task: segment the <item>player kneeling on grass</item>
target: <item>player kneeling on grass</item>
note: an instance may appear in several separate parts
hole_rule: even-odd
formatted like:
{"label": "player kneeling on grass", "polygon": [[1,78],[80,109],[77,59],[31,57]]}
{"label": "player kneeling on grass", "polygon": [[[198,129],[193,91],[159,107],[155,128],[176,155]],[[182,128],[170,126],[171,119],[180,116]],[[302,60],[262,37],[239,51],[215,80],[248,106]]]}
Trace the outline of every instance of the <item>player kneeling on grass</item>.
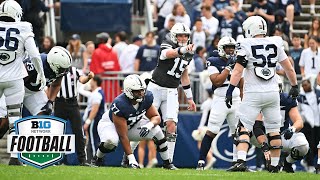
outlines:
{"label": "player kneeling on grass", "polygon": [[[134,156],[130,145],[130,141],[139,141],[145,139],[153,139],[157,147],[158,152],[163,160],[163,167],[167,169],[173,170],[177,169],[169,160],[167,141],[159,125],[160,121],[160,116],[156,108],[152,105],[153,101],[153,96],[151,92],[146,90],[146,83],[137,75],[130,75],[125,78],[123,84],[124,88],[123,93],[116,97],[112,103],[109,111],[104,114],[98,125],[98,132],[101,142],[92,163],[98,166],[102,166],[105,153],[109,153],[114,151],[118,145],[119,141],[120,140],[129,161],[129,168],[140,168]],[[144,119],[145,115],[150,120]]]}
{"label": "player kneeling on grass", "polygon": [[[279,76],[278,80],[280,92],[280,104],[282,119],[282,126],[280,130],[281,134],[282,148],[282,152],[288,153],[284,161],[283,171],[290,173],[294,173],[292,165],[296,160],[300,160],[304,158],[304,157],[308,152],[309,148],[309,144],[304,134],[299,132],[303,127],[303,121],[299,113],[296,100],[291,99],[288,94],[282,92],[282,82]],[[253,132],[259,144],[265,155],[266,161],[270,160],[270,151],[275,147],[269,145],[273,139],[269,139],[269,142],[267,142],[267,138],[265,134],[265,127],[262,120],[262,115],[259,115],[255,123],[253,128]],[[294,123],[290,126],[291,122]]]}

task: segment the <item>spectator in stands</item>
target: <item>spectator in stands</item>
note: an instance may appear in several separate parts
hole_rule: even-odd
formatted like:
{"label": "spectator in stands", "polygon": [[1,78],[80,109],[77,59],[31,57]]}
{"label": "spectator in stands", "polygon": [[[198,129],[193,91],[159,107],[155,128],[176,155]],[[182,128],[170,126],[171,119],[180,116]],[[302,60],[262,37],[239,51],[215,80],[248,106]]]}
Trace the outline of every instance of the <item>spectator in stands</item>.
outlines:
{"label": "spectator in stands", "polygon": [[205,47],[206,47],[206,34],[204,30],[203,29],[203,24],[200,18],[199,18],[195,21],[194,28],[196,29],[192,30],[190,37],[191,37],[191,41],[194,45],[194,48],[196,48],[200,46]]}
{"label": "spectator in stands", "polygon": [[145,38],[146,44],[140,47],[138,51],[135,59],[134,68],[135,71],[151,71],[156,67],[158,59],[160,48],[160,46],[155,44],[155,38],[154,40],[155,35],[154,32],[147,32]]}
{"label": "spectator in stands", "polygon": [[213,5],[213,15],[219,20],[220,24],[222,20],[224,15],[224,10],[226,6],[229,6],[229,0],[214,0]]}
{"label": "spectator in stands", "polygon": [[207,58],[214,56],[218,56],[218,51],[217,46],[220,39],[221,38],[217,35],[216,35],[213,40],[212,40],[210,44],[207,48]]}
{"label": "spectator in stands", "polygon": [[[105,32],[103,32],[98,34],[97,33],[96,37],[98,44],[98,48],[93,51],[90,67],[90,69],[94,74],[99,75],[104,79],[106,79],[110,77],[117,77],[117,75],[109,74],[102,74],[105,72],[120,71],[120,67],[117,54],[113,49],[111,45],[107,42],[110,38],[109,34]],[[105,93],[106,98],[106,102],[108,103],[112,102],[115,97],[120,94],[120,89],[119,82],[116,80],[104,80],[102,87]]]}
{"label": "spectator in stands", "polygon": [[130,43],[125,50],[122,53],[119,59],[119,63],[121,68],[121,71],[127,73],[133,73],[134,71],[134,66],[135,60],[139,47],[143,46],[142,45],[142,41],[143,39],[142,35],[137,35],[139,36],[135,36],[132,40],[133,41],[131,45]]}
{"label": "spectator in stands", "polygon": [[297,15],[299,15],[301,11],[301,6],[299,0],[288,0],[284,1],[280,0],[277,4],[277,8],[282,10],[285,11],[287,20],[289,22],[290,26],[290,31],[292,31],[293,27],[292,28],[293,24],[294,16]]}
{"label": "spectator in stands", "polygon": [[305,78],[311,78],[309,77],[315,78],[318,74],[320,71],[320,52],[319,54],[320,49],[318,46],[318,37],[312,36],[310,36],[308,41],[309,45],[309,48],[304,49],[301,54],[301,57],[299,62],[301,73],[301,75]]}
{"label": "spectator in stands", "polygon": [[320,19],[317,17],[316,17],[312,19],[312,23],[310,27],[309,31],[306,35],[305,33],[304,40],[304,48],[308,48],[308,40],[310,36],[314,36],[320,38]]}
{"label": "spectator in stands", "polygon": [[233,8],[230,6],[226,6],[224,10],[222,21],[220,23],[220,27],[218,33],[221,38],[224,37],[231,37],[234,39],[238,39],[239,36],[243,37],[242,32],[242,26],[235,18],[234,20],[235,14],[234,16]]}
{"label": "spectator in stands", "polygon": [[219,25],[219,21],[214,17],[212,16],[211,7],[210,5],[204,4],[201,8],[202,15],[201,20],[203,24],[203,28],[206,33],[207,37],[207,41],[206,45],[209,46],[212,41],[217,33]]}
{"label": "spectator in stands", "polygon": [[302,85],[303,91],[300,95],[298,99],[299,104],[301,109],[301,115],[305,121],[304,120],[304,125],[302,130],[301,128],[301,132],[304,133],[308,141],[310,148],[309,152],[306,156],[306,157],[305,161],[301,161],[301,165],[305,166],[306,171],[313,172],[314,172],[314,158],[316,154],[317,150],[317,148],[316,147],[320,140],[320,120],[319,103],[318,99],[320,98],[320,91],[312,86],[312,84],[309,79],[307,79],[302,81]]}
{"label": "spectator in stands", "polygon": [[158,32],[158,36],[157,43],[159,45],[161,45],[162,41],[164,40],[166,36],[170,31],[172,27],[173,27],[175,23],[175,19],[174,18],[170,18],[168,22],[167,28],[164,28]]}
{"label": "spectator in stands", "polygon": [[169,19],[174,18],[176,23],[184,23],[189,29],[191,26],[191,21],[189,16],[185,10],[184,6],[180,3],[176,3],[173,8],[172,13],[167,16],[164,23],[164,27],[167,28],[168,23]]}
{"label": "spectator in stands", "polygon": [[196,49],[194,56],[194,60],[195,72],[202,72],[204,69],[206,61],[205,52],[206,54],[206,49],[202,46],[198,46]]}
{"label": "spectator in stands", "polygon": [[39,49],[40,54],[41,53],[45,53],[48,54],[49,52],[52,48],[53,47],[55,46],[54,40],[49,36],[45,36],[47,37],[44,37],[41,45]]}
{"label": "spectator in stands", "polygon": [[[284,10],[280,9],[274,13],[275,19],[275,21],[271,23],[269,28],[270,32],[270,34],[274,34],[276,28],[280,28],[283,33],[288,37],[290,37],[290,23],[285,19],[286,15]],[[289,40],[288,42],[290,42]]]}
{"label": "spectator in stands", "polygon": [[127,36],[126,32],[122,31],[118,32],[115,36],[115,44],[113,48],[117,53],[119,59],[119,57],[120,57],[123,50],[128,46],[126,40],[127,40]]}
{"label": "spectator in stands", "polygon": [[302,51],[303,51],[303,48],[301,44],[301,39],[299,35],[297,34],[293,34],[292,41],[292,45],[293,45],[291,49],[290,47],[289,53],[292,58],[294,62],[294,65],[295,71],[297,75],[301,75],[301,73],[299,63]]}
{"label": "spectator in stands", "polygon": [[249,7],[249,12],[247,12],[247,16],[249,17],[251,16],[258,15],[265,19],[268,24],[274,22],[275,18],[273,14],[274,10],[273,8],[275,8],[266,0],[256,0],[254,1],[253,1],[250,8]]}
{"label": "spectator in stands", "polygon": [[311,15],[315,15],[315,1],[317,0],[309,0],[310,4],[310,13]]}
{"label": "spectator in stands", "polygon": [[82,44],[81,39],[79,34],[74,34],[71,36],[71,40],[70,38],[69,43],[66,48],[70,53],[72,57],[72,66],[77,68],[78,69],[82,70],[85,65],[84,60],[84,54],[86,50],[86,48],[84,44]]}
{"label": "spectator in stands", "polygon": [[241,25],[247,17],[247,14],[241,9],[240,5],[239,0],[230,0],[230,6],[232,7],[235,14],[235,19],[239,21],[240,23]]}
{"label": "spectator in stands", "polygon": [[89,41],[84,45],[86,46],[86,50],[84,54],[84,66],[82,71],[85,73],[88,73],[90,68],[90,65],[92,57],[93,52],[95,49],[95,45],[93,41]]}
{"label": "spectator in stands", "polygon": [[281,27],[276,26],[275,30],[273,35],[276,36],[280,36],[282,38],[283,42],[284,49],[287,53],[289,50],[289,44],[290,40],[288,36],[285,35],[287,34],[284,34],[281,28]]}
{"label": "spectator in stands", "polygon": [[172,13],[173,8],[175,4],[179,2],[179,0],[156,0],[155,7],[156,11],[155,12],[155,17],[157,17],[157,23],[158,31],[162,30],[164,28],[165,20],[168,15]]}

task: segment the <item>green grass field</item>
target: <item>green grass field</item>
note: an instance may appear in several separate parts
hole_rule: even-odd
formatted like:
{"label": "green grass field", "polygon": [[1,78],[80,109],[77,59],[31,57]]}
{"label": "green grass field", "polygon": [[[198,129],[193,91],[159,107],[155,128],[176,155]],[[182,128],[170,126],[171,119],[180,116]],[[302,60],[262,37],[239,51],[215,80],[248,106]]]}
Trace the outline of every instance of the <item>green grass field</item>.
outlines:
{"label": "green grass field", "polygon": [[89,179],[98,180],[110,180],[115,179],[120,180],[124,179],[137,180],[164,180],[168,179],[173,180],[177,179],[188,180],[199,180],[234,179],[250,179],[263,180],[261,179],[275,180],[279,179],[283,180],[287,179],[289,180],[298,179],[303,180],[320,179],[320,175],[301,172],[293,174],[282,173],[276,174],[271,174],[267,172],[243,173],[232,173],[221,170],[217,170],[197,171],[193,169],[180,169],[176,171],[170,171],[158,168],[150,169],[128,169],[112,167],[104,167],[96,168],[73,166],[59,166],[49,167],[42,170],[30,166],[22,167],[16,167],[4,165],[0,165],[0,180],[16,180],[20,179],[27,180],[60,180],[64,179],[71,180]]}

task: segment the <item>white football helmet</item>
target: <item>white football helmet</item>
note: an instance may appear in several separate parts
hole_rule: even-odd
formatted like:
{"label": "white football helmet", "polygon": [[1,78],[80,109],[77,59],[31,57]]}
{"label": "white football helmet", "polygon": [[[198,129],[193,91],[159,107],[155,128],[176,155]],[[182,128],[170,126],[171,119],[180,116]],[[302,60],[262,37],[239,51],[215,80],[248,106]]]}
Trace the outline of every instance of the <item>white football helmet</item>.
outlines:
{"label": "white football helmet", "polygon": [[[189,28],[185,24],[181,23],[177,23],[171,28],[170,33],[170,37],[173,42],[174,43],[179,45],[180,46],[184,46],[188,45],[188,43],[190,40],[190,36],[191,32]],[[177,37],[178,34],[185,34],[189,36],[188,41],[186,43],[180,42],[178,42]]]}
{"label": "white football helmet", "polygon": [[58,76],[64,75],[64,73],[68,71],[68,69],[71,65],[72,57],[69,52],[69,51],[64,48],[60,46],[54,46],[49,52],[47,56],[47,61],[50,67],[55,73]]}
{"label": "white football helmet", "polygon": [[247,38],[252,38],[257,35],[266,35],[267,33],[267,24],[265,20],[260,16],[250,16],[242,24],[246,39]]}
{"label": "white football helmet", "polygon": [[225,46],[234,46],[235,48],[236,42],[232,37],[224,37],[220,39],[218,43],[218,52],[219,56],[229,58],[230,56],[235,54],[235,52],[234,50],[234,54],[226,54],[225,50],[224,49]]}
{"label": "white football helmet", "polygon": [[136,100],[138,102],[142,102],[142,101],[144,98],[144,96],[142,96],[138,97],[133,94],[133,91],[138,90],[144,90],[145,92],[146,86],[145,82],[139,75],[133,74],[132,75],[128,75],[124,80],[123,85],[123,90],[125,94],[129,99]]}
{"label": "white football helmet", "polygon": [[22,21],[21,20],[21,19],[23,12],[21,6],[16,1],[12,0],[6,0],[0,4],[0,17],[5,16],[13,18],[16,22]]}

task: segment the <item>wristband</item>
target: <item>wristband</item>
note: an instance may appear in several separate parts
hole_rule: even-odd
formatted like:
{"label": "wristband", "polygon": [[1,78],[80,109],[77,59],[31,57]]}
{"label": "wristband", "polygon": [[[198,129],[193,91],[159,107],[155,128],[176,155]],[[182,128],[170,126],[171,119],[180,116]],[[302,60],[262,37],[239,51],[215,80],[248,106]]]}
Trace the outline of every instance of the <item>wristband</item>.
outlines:
{"label": "wristband", "polygon": [[183,55],[183,53],[181,53],[181,47],[179,47],[178,46],[177,51],[179,55]]}
{"label": "wristband", "polygon": [[189,85],[183,86],[184,91],[186,96],[188,100],[193,98],[193,97],[191,89],[190,84]]}
{"label": "wristband", "polygon": [[85,124],[90,125],[92,120],[88,118],[85,122]]}

